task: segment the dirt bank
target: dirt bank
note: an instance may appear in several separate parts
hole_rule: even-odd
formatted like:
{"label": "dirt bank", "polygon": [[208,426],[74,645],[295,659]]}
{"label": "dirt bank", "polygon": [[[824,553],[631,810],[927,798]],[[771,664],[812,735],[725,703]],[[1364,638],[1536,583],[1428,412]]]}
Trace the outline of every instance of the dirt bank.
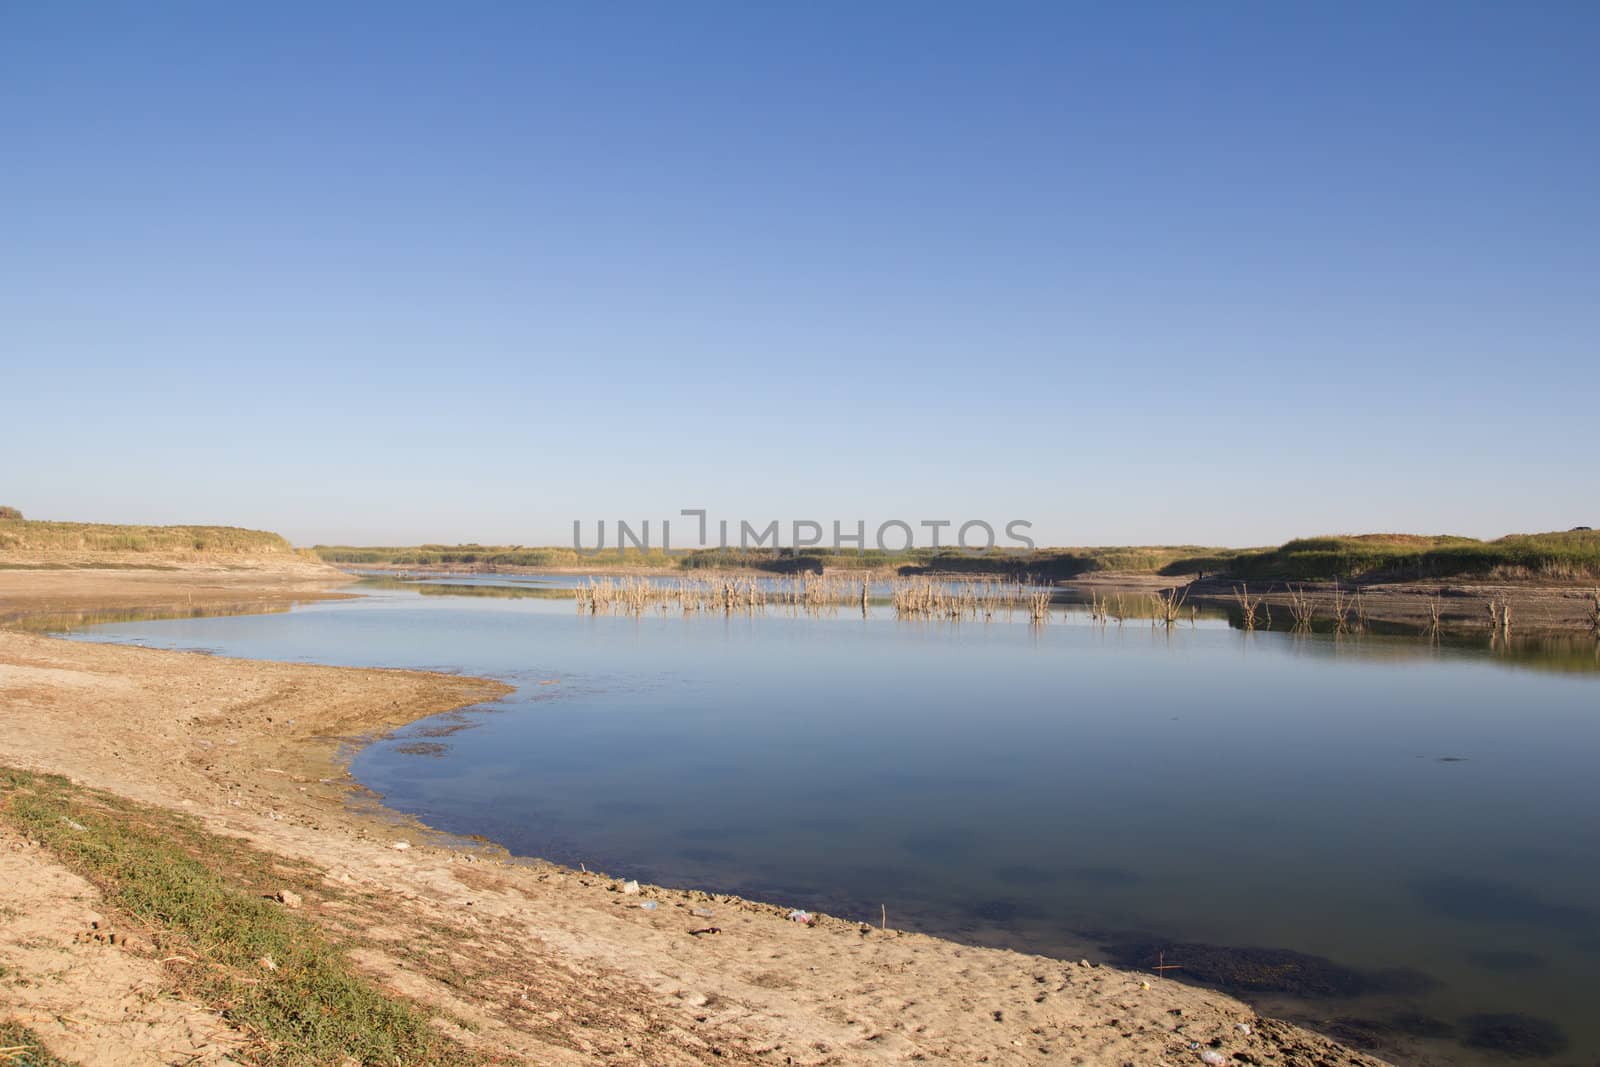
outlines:
{"label": "dirt bank", "polygon": [[[603,876],[509,859],[493,847],[470,848],[361,801],[339,758],[349,739],[504,693],[498,682],[418,672],[311,667],[83,643],[0,631],[0,764],[52,772],[144,802],[193,814],[208,827],[317,868],[327,893],[309,892],[304,911],[332,930],[363,930],[359,964],[389,989],[446,1011],[497,1062],[659,1064],[1081,1063],[1198,1064],[1209,1050],[1231,1062],[1329,1067],[1380,1062],[1288,1024],[1262,1019],[1238,1000],[1149,975],[983,948],[826,919],[808,928],[768,905],[648,887],[633,896]],[[85,1064],[124,1063],[113,1042],[93,1040],[113,1020],[183,1044],[163,1062],[230,1062],[240,1042],[203,1009],[159,994],[159,971],[133,947],[94,946],[129,959],[96,965],[74,946],[96,904],[91,891],[65,877],[46,851],[6,837],[0,845],[13,854],[0,868],[0,989],[36,1032]],[[0,572],[0,613],[82,611],[110,596],[126,606],[192,593],[259,604],[307,595],[325,577],[217,572],[12,571]],[[28,888],[59,882],[73,903],[63,911]]]}

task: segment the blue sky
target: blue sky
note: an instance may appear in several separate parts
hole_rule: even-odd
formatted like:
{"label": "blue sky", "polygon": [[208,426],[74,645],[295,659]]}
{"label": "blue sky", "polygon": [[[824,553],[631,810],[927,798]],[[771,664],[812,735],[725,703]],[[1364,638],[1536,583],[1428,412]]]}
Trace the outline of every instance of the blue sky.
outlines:
{"label": "blue sky", "polygon": [[0,384],[6,428],[0,499],[38,517],[266,526],[302,542],[569,541],[572,520],[666,518],[692,506],[729,519],[1030,519],[1040,543],[1270,543],[1301,534],[1395,530],[1492,534],[1600,523],[1594,452],[1600,300],[1600,4],[1558,3],[1089,4],[0,4]]}

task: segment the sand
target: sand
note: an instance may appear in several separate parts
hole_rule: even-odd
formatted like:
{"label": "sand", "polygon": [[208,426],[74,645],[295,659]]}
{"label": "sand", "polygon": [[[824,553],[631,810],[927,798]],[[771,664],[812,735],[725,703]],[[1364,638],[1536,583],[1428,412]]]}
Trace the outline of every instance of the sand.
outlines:
{"label": "sand", "polygon": [[[327,897],[308,896],[304,911],[334,931],[363,929],[367,942],[354,957],[382,985],[471,1022],[462,1038],[509,1061],[545,1064],[1197,1064],[1212,1045],[1231,1063],[1333,1066],[1382,1062],[1287,1023],[1266,1020],[1230,996],[1147,975],[823,919],[812,928],[788,921],[786,907],[649,887],[631,896],[609,877],[511,858],[492,846],[447,837],[385,810],[351,783],[342,758],[350,742],[421,717],[492,698],[506,689],[498,682],[421,672],[314,667],[66,641],[22,632],[0,632],[0,764],[63,774],[82,783],[194,815],[215,832],[233,835],[322,871]],[[159,967],[139,949],[79,940],[100,913],[95,891],[43,852],[13,837],[0,837],[0,996],[58,1052],[88,1065],[137,1062],[224,1063],[240,1043],[211,1013],[161,990]],[[340,576],[312,567],[283,571],[188,565],[177,571],[0,570],[0,617],[86,611],[105,606],[247,603],[261,610],[329,592]]]}

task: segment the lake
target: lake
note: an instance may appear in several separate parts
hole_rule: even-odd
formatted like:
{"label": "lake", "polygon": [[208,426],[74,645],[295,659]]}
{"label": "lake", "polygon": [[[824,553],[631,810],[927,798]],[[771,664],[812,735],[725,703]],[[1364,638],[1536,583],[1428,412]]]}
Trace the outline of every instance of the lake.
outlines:
{"label": "lake", "polygon": [[413,724],[362,749],[351,771],[390,805],[450,832],[483,834],[515,852],[660,883],[714,889],[845,916],[979,942],[1150,967],[1163,958],[1188,977],[1225,983],[1262,1007],[1413,1062],[1592,1062],[1600,1053],[1600,1019],[1591,1009],[1600,978],[1600,677],[1578,653],[1439,646],[1417,638],[1240,632],[1223,617],[1201,614],[1169,630],[1144,620],[1103,623],[1069,603],[1041,626],[1025,618],[902,621],[886,605],[818,612],[586,614],[575,611],[571,580],[478,579],[419,585],[388,581],[359,586],[363,599],[314,603],[276,614],[104,623],[74,636],[285,661],[446,669],[507,679],[518,691],[496,704]]}

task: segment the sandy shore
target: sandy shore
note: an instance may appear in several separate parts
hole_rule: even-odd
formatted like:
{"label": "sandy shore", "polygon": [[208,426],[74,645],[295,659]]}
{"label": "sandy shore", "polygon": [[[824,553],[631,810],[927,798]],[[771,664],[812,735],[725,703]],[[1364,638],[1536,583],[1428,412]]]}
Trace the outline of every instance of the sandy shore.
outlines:
{"label": "sandy shore", "polygon": [[[493,698],[506,690],[499,682],[419,672],[312,667],[75,642],[0,631],[0,764],[48,772],[197,817],[209,828],[314,866],[323,876],[329,899],[306,899],[305,912],[334,929],[366,931],[357,962],[385,986],[470,1022],[466,1040],[507,1062],[651,1064],[728,1063],[775,1064],[1198,1064],[1209,1049],[1232,1063],[1326,1066],[1381,1063],[1292,1025],[1265,1019],[1230,997],[1150,976],[825,919],[812,928],[787,921],[785,909],[724,897],[647,887],[635,897],[606,877],[508,857],[500,850],[445,837],[380,808],[352,785],[340,757],[348,742],[424,716]],[[161,992],[159,967],[134,948],[81,945],[74,939],[98,906],[93,891],[35,846],[0,834],[0,990],[55,1050],[87,1064],[125,1064],[128,1050],[150,1047],[149,1062],[230,1062],[239,1042],[207,1009]],[[282,573],[188,566],[179,571],[0,570],[0,615],[87,612],[106,606],[245,603],[264,608],[327,593],[334,579],[314,567]]]}

